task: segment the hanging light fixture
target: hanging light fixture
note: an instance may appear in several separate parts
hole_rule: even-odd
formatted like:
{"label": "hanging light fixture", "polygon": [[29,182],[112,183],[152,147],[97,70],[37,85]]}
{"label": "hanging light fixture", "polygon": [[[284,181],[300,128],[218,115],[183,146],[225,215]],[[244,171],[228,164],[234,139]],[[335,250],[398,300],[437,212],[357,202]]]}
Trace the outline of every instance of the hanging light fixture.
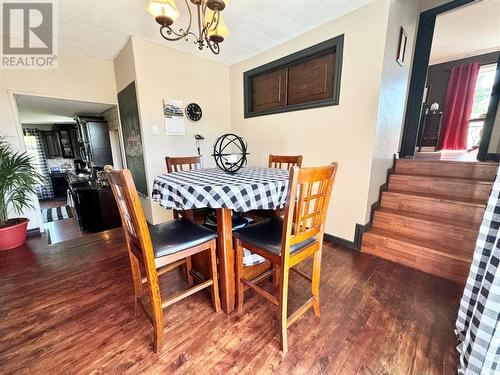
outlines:
{"label": "hanging light fixture", "polygon": [[[160,24],[160,33],[163,38],[169,41],[177,41],[182,39],[189,40],[189,36],[194,37],[194,43],[197,44],[199,49],[208,48],[215,54],[219,54],[220,50],[219,46],[229,34],[221,13],[226,7],[228,0],[188,0],[184,0],[189,14],[189,23],[185,29],[180,28],[176,31],[171,27],[175,21],[180,15],[174,0],[146,0],[148,12],[154,16],[157,23]],[[196,17],[194,21],[198,26],[198,35],[191,31],[191,27],[193,23],[193,16],[192,5],[196,8]]]}

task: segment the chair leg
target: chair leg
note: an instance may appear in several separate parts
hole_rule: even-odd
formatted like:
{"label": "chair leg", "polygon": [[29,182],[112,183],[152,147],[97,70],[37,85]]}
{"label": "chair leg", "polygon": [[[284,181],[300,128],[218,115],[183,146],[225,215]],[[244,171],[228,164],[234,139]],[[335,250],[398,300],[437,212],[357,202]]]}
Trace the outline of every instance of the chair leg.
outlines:
{"label": "chair leg", "polygon": [[211,290],[212,303],[216,312],[219,312],[221,308],[221,304],[219,295],[218,278],[217,268],[216,251],[216,243],[214,239],[210,243],[210,257],[211,275],[213,283]]}
{"label": "chair leg", "polygon": [[188,284],[190,287],[193,286],[193,276],[191,275],[192,263],[191,256],[190,256],[186,258],[186,264],[185,262],[186,270],[186,276]]}
{"label": "chair leg", "polygon": [[288,286],[289,269],[287,264],[282,264],[280,268],[280,286],[279,284],[280,293],[279,306],[278,311],[279,317],[278,317],[280,329],[280,344],[283,354],[286,354],[288,350],[287,327],[287,308]]}
{"label": "chair leg", "polygon": [[321,249],[314,254],[313,262],[312,283],[312,294],[315,298],[313,306],[314,313],[316,317],[320,317],[320,299],[319,295],[320,281],[321,257]]}
{"label": "chair leg", "polygon": [[142,279],[139,261],[133,253],[129,251],[129,256],[130,260],[133,279],[134,285],[134,316],[138,316],[141,312],[141,310],[138,299],[143,296],[143,292]]}
{"label": "chair leg", "polygon": [[243,248],[239,239],[236,239],[234,244],[235,248],[236,256],[236,277],[237,301],[237,305],[238,311],[241,311],[243,307],[244,297],[244,285],[241,280],[243,276]]}
{"label": "chair leg", "polygon": [[280,270],[279,266],[273,263],[272,266],[274,270],[273,274],[272,275],[272,280],[274,287],[277,287],[279,285],[280,277]]}
{"label": "chair leg", "polygon": [[[153,346],[155,353],[159,353],[163,345],[164,332],[163,319],[163,315],[161,297],[157,277],[156,280],[148,280],[150,295],[151,314],[153,323],[154,335],[154,341]],[[148,279],[152,279],[149,276]]]}

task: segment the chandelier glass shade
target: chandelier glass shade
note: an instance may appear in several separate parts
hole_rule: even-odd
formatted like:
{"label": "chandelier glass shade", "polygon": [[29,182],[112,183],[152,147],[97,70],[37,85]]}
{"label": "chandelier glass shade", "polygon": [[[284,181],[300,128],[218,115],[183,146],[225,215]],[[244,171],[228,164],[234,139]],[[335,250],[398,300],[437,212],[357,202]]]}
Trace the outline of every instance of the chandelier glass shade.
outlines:
{"label": "chandelier glass shade", "polygon": [[[188,41],[190,37],[194,39],[194,43],[197,44],[200,50],[207,48],[211,50],[214,54],[219,54],[220,50],[219,44],[222,43],[229,33],[222,16],[222,12],[226,6],[229,0],[184,0],[188,15],[189,22],[185,28],[180,28],[174,29],[173,24],[180,14],[176,5],[175,0],[147,0],[147,11],[154,16],[157,23],[160,24],[160,33],[163,38],[169,41],[177,41],[183,39]],[[197,32],[192,31],[193,25],[197,25]]]}

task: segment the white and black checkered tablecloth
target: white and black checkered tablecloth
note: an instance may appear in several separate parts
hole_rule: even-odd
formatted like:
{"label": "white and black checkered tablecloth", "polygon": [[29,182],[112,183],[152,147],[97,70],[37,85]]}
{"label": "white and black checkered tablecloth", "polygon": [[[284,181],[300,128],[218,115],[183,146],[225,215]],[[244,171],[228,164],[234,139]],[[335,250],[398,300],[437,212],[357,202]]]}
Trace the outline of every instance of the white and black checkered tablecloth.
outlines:
{"label": "white and black checkered tablecloth", "polygon": [[266,168],[244,168],[234,174],[228,174],[217,168],[211,169],[201,169],[163,174],[155,178],[153,188],[152,199],[163,207],[169,209],[185,210],[199,208],[228,208],[238,212],[244,212],[257,209],[272,209],[284,204],[287,195],[289,171],[285,170]]}
{"label": "white and black checkered tablecloth", "polygon": [[459,342],[459,374],[500,374],[500,368],[500,171],[499,171],[488,201],[476,243],[476,247],[468,278],[461,301],[456,324],[456,331]]}

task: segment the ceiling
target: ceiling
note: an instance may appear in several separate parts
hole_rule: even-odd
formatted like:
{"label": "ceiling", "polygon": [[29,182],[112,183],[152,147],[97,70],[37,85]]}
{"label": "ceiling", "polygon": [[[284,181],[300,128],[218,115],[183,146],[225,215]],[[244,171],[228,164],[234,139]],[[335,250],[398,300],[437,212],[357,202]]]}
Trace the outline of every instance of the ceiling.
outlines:
{"label": "ceiling", "polygon": [[62,99],[50,98],[37,96],[21,95],[15,95],[16,102],[18,107],[19,116],[21,124],[49,124],[74,122],[74,116],[77,114],[94,115],[98,115],[115,105]]}
{"label": "ceiling", "polygon": [[[142,0],[65,0],[59,2],[59,48],[65,52],[82,54],[105,59],[112,60],[122,48],[130,35],[153,42],[157,42],[165,46],[198,55],[230,65],[274,47],[297,36],[359,8],[373,1],[369,0],[232,0],[224,11],[224,19],[230,32],[229,37],[222,43],[220,55],[216,56],[207,50],[200,52],[193,43],[184,41],[168,42],[159,36],[159,26],[146,10],[146,2]],[[187,15],[186,6],[183,0],[176,0],[177,7],[181,15],[173,24],[183,28],[187,23]]]}
{"label": "ceiling", "polygon": [[465,6],[464,6],[438,16],[436,22],[430,60],[430,64],[434,64],[500,50],[500,0],[484,0]]}

